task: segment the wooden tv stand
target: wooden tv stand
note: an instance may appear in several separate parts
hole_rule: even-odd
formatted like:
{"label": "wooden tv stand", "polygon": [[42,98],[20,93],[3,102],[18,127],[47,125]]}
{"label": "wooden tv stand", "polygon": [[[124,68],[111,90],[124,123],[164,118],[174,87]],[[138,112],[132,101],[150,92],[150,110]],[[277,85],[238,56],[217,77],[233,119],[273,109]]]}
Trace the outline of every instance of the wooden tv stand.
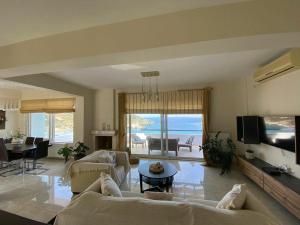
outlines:
{"label": "wooden tv stand", "polygon": [[273,176],[263,171],[262,167],[270,167],[271,165],[262,160],[256,158],[252,160],[249,160],[243,157],[238,157],[238,164],[241,171],[264,190],[293,214],[300,220],[300,179],[287,174],[282,174],[279,176]]}

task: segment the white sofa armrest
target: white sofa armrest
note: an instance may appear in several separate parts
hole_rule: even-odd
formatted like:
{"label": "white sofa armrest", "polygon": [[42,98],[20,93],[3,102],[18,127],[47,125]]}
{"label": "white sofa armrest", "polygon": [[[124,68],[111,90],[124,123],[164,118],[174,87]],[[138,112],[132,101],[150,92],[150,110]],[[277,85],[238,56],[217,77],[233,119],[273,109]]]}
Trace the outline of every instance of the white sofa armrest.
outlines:
{"label": "white sofa armrest", "polygon": [[100,175],[100,172],[105,172],[109,174],[113,171],[114,167],[112,164],[108,163],[97,163],[91,162],[79,161],[71,165],[70,171],[70,175],[71,177],[77,174],[83,173],[94,172],[99,172]]}

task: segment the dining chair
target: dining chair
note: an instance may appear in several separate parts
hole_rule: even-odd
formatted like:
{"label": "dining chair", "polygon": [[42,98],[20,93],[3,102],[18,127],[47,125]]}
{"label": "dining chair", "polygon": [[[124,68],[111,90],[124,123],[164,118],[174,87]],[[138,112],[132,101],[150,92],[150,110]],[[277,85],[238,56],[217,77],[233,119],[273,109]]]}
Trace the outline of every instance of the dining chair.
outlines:
{"label": "dining chair", "polygon": [[33,137],[27,137],[25,141],[25,144],[29,145],[33,145],[35,140],[35,138]]}
{"label": "dining chair", "polygon": [[34,141],[34,144],[37,145],[39,145],[37,144],[43,141],[43,138],[37,137],[36,137]]}
{"label": "dining chair", "polygon": [[[45,141],[42,141],[37,144],[37,148],[33,151],[32,152],[33,154],[26,156],[26,159],[32,160],[33,168],[34,169],[36,169],[37,160],[42,158],[46,158],[48,156],[48,152],[49,140]],[[28,163],[28,160],[27,161]]]}
{"label": "dining chair", "polygon": [[4,139],[5,144],[10,143],[11,143],[13,138],[8,138]]}
{"label": "dining chair", "polygon": [[0,138],[0,156],[1,168],[3,167],[3,163],[7,163],[9,167],[11,165],[9,164],[13,161],[19,160],[23,158],[23,154],[22,153],[18,153],[7,151],[5,144],[5,142],[3,138]]}

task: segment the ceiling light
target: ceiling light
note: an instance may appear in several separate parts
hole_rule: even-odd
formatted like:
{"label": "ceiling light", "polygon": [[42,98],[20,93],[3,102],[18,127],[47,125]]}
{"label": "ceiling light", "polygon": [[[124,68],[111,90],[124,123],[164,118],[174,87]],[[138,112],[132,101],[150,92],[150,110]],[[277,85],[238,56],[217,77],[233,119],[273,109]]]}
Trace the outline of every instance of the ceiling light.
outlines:
{"label": "ceiling light", "polygon": [[118,65],[112,65],[110,66],[111,68],[125,71],[129,70],[133,70],[142,68],[143,67],[132,64],[120,64]]}
{"label": "ceiling light", "polygon": [[[153,101],[159,101],[159,97],[158,82],[158,77],[160,76],[159,71],[151,71],[147,72],[141,72],[141,75],[143,79],[142,82],[142,97],[144,102]],[[155,82],[151,81],[155,78]]]}

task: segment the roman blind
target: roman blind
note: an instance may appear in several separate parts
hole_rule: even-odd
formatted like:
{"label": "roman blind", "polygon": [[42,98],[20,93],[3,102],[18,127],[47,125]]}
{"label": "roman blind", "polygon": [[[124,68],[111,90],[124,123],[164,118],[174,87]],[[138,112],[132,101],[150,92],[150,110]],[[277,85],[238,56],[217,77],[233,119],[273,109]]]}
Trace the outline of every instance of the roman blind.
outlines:
{"label": "roman blind", "polygon": [[20,109],[21,113],[32,113],[37,112],[54,113],[75,112],[75,98],[56,98],[54,99],[44,99],[26,100],[22,100],[21,103],[21,107]]}
{"label": "roman blind", "polygon": [[129,114],[132,113],[155,113],[159,114],[163,113],[168,114],[180,114],[199,113],[203,112],[204,103],[205,89],[192,89],[190,90],[183,90],[160,92],[159,95],[159,100],[153,101],[144,101],[143,94],[141,93],[126,93],[125,100],[125,113]]}

